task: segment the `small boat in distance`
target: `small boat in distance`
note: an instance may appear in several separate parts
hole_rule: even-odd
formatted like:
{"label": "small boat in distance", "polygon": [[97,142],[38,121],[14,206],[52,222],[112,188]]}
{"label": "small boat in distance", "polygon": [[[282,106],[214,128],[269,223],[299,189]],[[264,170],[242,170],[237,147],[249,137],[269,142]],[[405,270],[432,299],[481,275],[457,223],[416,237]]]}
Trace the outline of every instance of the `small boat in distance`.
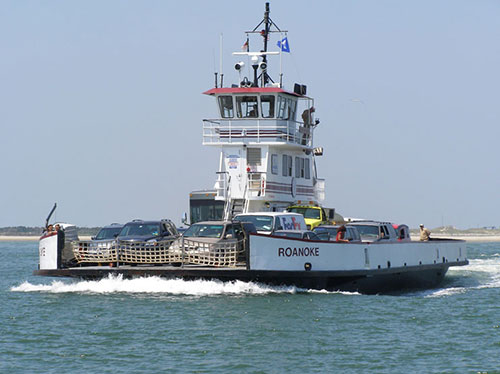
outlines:
{"label": "small boat in distance", "polygon": [[[307,86],[295,82],[292,90],[285,89],[281,70],[276,80],[271,79],[269,57],[280,57],[289,50],[286,31],[279,29],[270,17],[269,3],[266,3],[264,18],[252,31],[246,32],[245,51],[233,53],[239,60],[234,65],[240,80],[229,87],[223,86],[222,75],[216,75],[215,87],[204,93],[215,98],[220,117],[203,120],[203,144],[221,149],[216,178],[216,190],[193,191],[190,196],[191,227],[182,236],[176,232],[167,238],[150,242],[110,241],[105,247],[84,241],[63,242],[57,235],[42,236],[39,247],[40,261],[36,275],[93,279],[116,275],[127,277],[156,276],[171,278],[237,280],[259,282],[276,285],[292,285],[302,288],[354,291],[372,293],[399,291],[408,289],[437,287],[450,267],[468,265],[465,241],[457,240],[410,241],[406,224],[397,226],[399,232],[388,222],[371,222],[365,224],[368,236],[372,229],[375,234],[371,240],[327,240],[319,240],[316,235],[298,238],[272,234],[276,231],[295,230],[303,234],[307,227],[303,215],[285,210],[291,207],[317,207],[309,211],[322,213],[313,219],[314,225],[332,221],[336,216],[333,209],[323,209],[321,205],[325,199],[325,181],[319,177],[315,159],[323,155],[323,148],[314,146],[314,132],[319,124],[313,98],[307,95]],[[250,36],[262,37],[263,47],[250,51]],[[277,50],[271,52],[269,42],[274,35],[278,35]]]}

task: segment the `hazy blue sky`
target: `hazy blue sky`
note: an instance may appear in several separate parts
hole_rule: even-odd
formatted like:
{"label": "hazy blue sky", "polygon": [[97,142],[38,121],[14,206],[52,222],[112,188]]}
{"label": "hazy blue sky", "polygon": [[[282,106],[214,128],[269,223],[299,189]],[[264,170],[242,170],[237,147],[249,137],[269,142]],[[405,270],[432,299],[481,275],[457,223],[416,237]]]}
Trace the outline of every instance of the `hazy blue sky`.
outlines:
{"label": "hazy blue sky", "polygon": [[[244,31],[250,30],[262,19],[265,1],[13,1],[0,1],[0,226],[21,225],[42,225],[54,201],[58,203],[57,219],[83,226],[102,225],[134,219],[172,218],[176,223],[188,208],[188,193],[193,190],[213,187],[218,161],[218,149],[202,146],[202,119],[215,116],[215,100],[200,93],[213,87],[214,64],[218,67],[219,35],[224,34],[224,71],[227,84],[237,81],[233,66],[237,59],[229,54],[239,50],[245,39]],[[422,222],[431,227],[450,224],[461,228],[500,224],[500,2],[496,0],[472,1],[279,1],[271,1],[271,19],[288,32],[292,54],[284,56],[286,89],[297,81],[308,85],[308,94],[315,98],[320,125],[316,132],[316,145],[325,147],[324,156],[318,160],[319,176],[326,179],[327,204],[344,215],[389,220],[415,226]]]}

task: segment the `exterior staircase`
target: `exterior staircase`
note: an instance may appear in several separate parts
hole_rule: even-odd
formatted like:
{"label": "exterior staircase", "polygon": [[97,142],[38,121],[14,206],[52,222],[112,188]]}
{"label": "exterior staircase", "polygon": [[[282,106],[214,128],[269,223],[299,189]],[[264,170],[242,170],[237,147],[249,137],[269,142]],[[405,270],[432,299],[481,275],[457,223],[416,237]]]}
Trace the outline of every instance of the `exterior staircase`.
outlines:
{"label": "exterior staircase", "polygon": [[231,219],[236,215],[244,212],[245,199],[232,199],[231,206],[231,214],[229,218]]}

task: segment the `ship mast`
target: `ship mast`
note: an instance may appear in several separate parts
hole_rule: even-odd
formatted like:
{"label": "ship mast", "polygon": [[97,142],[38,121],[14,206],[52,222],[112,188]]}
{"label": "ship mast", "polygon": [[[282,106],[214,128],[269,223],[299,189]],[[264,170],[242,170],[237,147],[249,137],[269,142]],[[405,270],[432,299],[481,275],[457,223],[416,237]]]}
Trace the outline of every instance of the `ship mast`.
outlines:
{"label": "ship mast", "polygon": [[[247,31],[247,34],[254,33],[259,33],[263,37],[264,47],[261,52],[264,52],[262,56],[262,61],[261,65],[262,73],[258,78],[262,78],[262,86],[266,86],[270,81],[274,83],[274,82],[267,72],[267,61],[268,41],[270,33],[286,33],[286,30],[281,30],[272,20],[269,15],[270,11],[269,2],[266,2],[265,7],[264,17],[262,21],[251,31]],[[256,73],[258,65],[253,65],[254,70]],[[276,29],[276,31],[270,30],[273,25]],[[263,24],[264,29],[257,31]]]}

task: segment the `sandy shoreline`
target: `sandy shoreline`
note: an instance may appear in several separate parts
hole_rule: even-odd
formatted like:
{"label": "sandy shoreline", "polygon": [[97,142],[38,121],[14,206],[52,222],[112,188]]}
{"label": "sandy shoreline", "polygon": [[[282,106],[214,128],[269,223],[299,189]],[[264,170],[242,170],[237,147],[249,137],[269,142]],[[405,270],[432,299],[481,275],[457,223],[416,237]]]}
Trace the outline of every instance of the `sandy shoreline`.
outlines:
{"label": "sandy shoreline", "polygon": [[[500,242],[500,235],[447,235],[431,235],[431,237],[440,238],[447,238],[465,240],[468,242]],[[0,236],[0,241],[36,241],[40,238],[37,236]],[[90,236],[81,236],[79,240],[90,240]],[[418,236],[412,236],[412,240],[419,240]]]}
{"label": "sandy shoreline", "polygon": [[[38,241],[39,237],[37,236],[1,236],[0,234],[0,241]],[[90,236],[79,236],[80,240],[90,240]]]}
{"label": "sandy shoreline", "polygon": [[[451,239],[464,240],[468,242],[500,242],[500,235],[443,235],[431,234],[431,238],[447,238]],[[417,241],[419,240],[419,235],[415,236],[411,235],[411,239]]]}

